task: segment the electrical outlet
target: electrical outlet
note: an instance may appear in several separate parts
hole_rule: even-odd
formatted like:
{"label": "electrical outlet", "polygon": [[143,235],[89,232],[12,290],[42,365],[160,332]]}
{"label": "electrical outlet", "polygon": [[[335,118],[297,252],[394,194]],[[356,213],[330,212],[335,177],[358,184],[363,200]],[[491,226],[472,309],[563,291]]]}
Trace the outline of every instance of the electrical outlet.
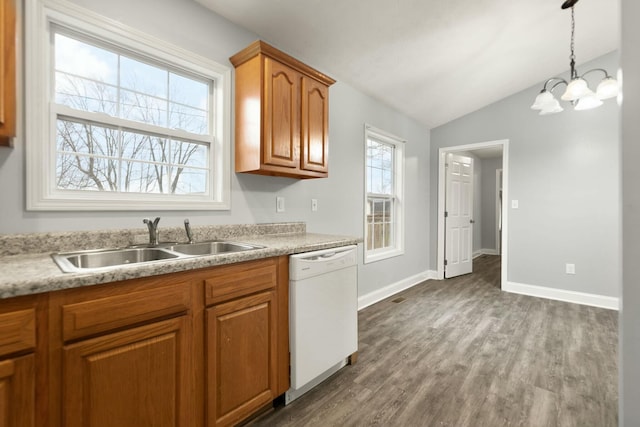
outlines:
{"label": "electrical outlet", "polygon": [[566,263],[566,274],[572,274],[572,275],[576,274],[575,269],[575,264]]}
{"label": "electrical outlet", "polygon": [[318,210],[318,203],[317,199],[311,199],[311,210],[315,212],[316,211]]}
{"label": "electrical outlet", "polygon": [[281,212],[285,212],[285,198],[283,197],[277,197],[276,200],[276,212],[281,213]]}
{"label": "electrical outlet", "polygon": [[512,200],[512,209],[518,209],[519,207],[519,201],[517,200]]}

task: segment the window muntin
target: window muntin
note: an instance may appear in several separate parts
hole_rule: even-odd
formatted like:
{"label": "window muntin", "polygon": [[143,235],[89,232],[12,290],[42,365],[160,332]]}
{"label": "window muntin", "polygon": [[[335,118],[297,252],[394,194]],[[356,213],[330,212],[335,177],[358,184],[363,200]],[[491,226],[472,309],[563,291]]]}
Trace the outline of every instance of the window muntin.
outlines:
{"label": "window muntin", "polygon": [[63,117],[57,120],[56,187],[61,190],[94,191],[171,194],[175,195],[194,194],[207,194],[208,161],[208,146],[202,144],[138,132],[129,129],[106,126],[94,122],[80,121]]}
{"label": "window muntin", "polygon": [[365,132],[366,148],[365,180],[366,184],[365,217],[365,263],[401,254],[403,250],[402,221],[402,193],[403,141],[367,127]]}
{"label": "window muntin", "polygon": [[[57,115],[56,189],[60,190],[87,191],[100,191],[181,195],[206,195],[208,191],[209,169],[209,141],[193,141],[177,139],[171,135],[173,129],[209,137],[211,116],[209,108],[213,82],[178,74],[166,67],[151,64],[95,42],[56,29],[53,33],[55,62],[55,106],[64,106],[69,108],[56,110],[70,116]],[[78,120],[79,112],[99,113],[94,120]],[[138,122],[155,129],[156,133],[135,129]],[[128,127],[111,125],[125,119]]]}
{"label": "window muntin", "polygon": [[[69,3],[46,0],[35,0],[25,5],[26,39],[26,94],[27,184],[27,210],[212,210],[229,209],[230,189],[230,159],[231,69],[208,59]],[[69,145],[72,134],[85,136]]]}

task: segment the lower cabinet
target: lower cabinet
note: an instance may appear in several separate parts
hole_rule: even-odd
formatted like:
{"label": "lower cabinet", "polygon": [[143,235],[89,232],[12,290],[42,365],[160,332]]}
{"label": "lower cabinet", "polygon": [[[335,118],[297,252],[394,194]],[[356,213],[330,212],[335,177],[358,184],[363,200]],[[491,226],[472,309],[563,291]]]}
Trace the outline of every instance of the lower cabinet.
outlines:
{"label": "lower cabinet", "polygon": [[227,426],[235,424],[271,402],[275,397],[277,346],[276,347],[277,332],[276,328],[277,322],[276,296],[274,291],[266,291],[209,307],[206,312],[207,388],[208,427]]}
{"label": "lower cabinet", "polygon": [[189,356],[188,352],[190,335],[186,315],[176,318],[160,321],[68,345],[63,348],[63,425],[67,427],[138,427],[142,426],[167,427],[196,425],[190,415],[187,406],[190,397]]}
{"label": "lower cabinet", "polygon": [[5,427],[31,427],[35,426],[35,357],[33,353],[23,356],[0,361],[0,426]]}
{"label": "lower cabinet", "polygon": [[[14,322],[4,329],[15,334],[6,342],[6,354],[0,340],[0,427],[144,427],[189,427],[237,425],[267,406],[288,389],[288,257],[273,258],[48,293],[46,319],[48,346],[38,360],[47,361],[41,369],[49,374],[41,389],[49,391],[34,395],[33,356],[2,360],[2,356],[20,355],[35,347],[33,312],[28,311],[12,312],[10,320],[2,317],[4,301],[0,300],[0,338],[7,320]],[[46,419],[33,423],[33,401],[41,397]]]}
{"label": "lower cabinet", "polygon": [[36,352],[41,353],[43,343],[42,334],[44,330],[41,324],[44,319],[38,317],[42,314],[41,304],[42,297],[20,297],[7,300],[0,306],[0,427],[29,427],[40,426],[43,419],[36,419],[36,391],[37,387],[36,366]]}

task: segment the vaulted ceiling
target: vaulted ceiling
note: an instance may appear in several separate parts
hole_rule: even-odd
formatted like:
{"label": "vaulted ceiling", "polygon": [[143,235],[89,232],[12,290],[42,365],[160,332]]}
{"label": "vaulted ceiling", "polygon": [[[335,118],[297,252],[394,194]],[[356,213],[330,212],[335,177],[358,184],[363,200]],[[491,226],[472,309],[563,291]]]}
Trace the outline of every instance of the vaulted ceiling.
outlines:
{"label": "vaulted ceiling", "polygon": [[[561,10],[562,0],[243,0],[195,0],[218,14],[255,33],[268,42],[336,79],[341,80],[432,128],[464,115],[565,71],[569,69],[570,10]],[[619,0],[582,0],[575,6],[576,28],[577,65],[619,48]]]}

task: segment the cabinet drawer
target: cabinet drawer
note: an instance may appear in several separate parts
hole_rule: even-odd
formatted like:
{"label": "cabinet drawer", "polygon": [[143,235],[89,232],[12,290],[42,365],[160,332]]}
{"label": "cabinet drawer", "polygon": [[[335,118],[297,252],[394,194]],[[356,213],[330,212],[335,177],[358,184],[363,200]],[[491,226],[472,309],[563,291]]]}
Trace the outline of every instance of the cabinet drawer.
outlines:
{"label": "cabinet drawer", "polygon": [[205,296],[206,304],[210,305],[275,287],[277,283],[277,265],[276,261],[272,259],[256,261],[215,269],[205,280]]}
{"label": "cabinet drawer", "polygon": [[87,301],[62,305],[63,340],[67,341],[108,331],[175,314],[186,312],[190,307],[191,295],[190,286],[174,284],[175,285],[154,288],[117,295],[113,295]]}
{"label": "cabinet drawer", "polygon": [[34,349],[36,342],[36,314],[35,309],[26,309],[24,310],[16,311],[0,314],[0,356],[21,351]]}

